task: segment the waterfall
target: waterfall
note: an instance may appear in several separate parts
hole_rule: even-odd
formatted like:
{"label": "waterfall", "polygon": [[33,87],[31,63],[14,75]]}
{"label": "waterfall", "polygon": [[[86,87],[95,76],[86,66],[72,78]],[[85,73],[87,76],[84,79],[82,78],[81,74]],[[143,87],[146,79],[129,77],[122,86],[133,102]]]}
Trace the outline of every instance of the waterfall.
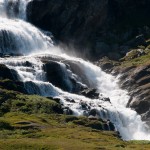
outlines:
{"label": "waterfall", "polygon": [[[150,134],[149,127],[142,121],[140,116],[133,110],[126,108],[129,98],[127,91],[120,89],[118,85],[118,79],[104,72],[98,67],[89,62],[82,60],[84,59],[72,57],[66,54],[61,48],[54,46],[50,36],[47,36],[44,32],[25,21],[26,19],[26,5],[31,0],[0,0],[0,12],[2,12],[0,15],[0,53],[4,54],[8,54],[13,57],[0,58],[0,63],[6,65],[7,67],[16,71],[18,75],[18,80],[22,81],[25,87],[29,94],[37,94],[45,96],[59,97],[64,106],[69,107],[74,113],[74,115],[84,115],[88,113],[91,109],[96,109],[100,118],[107,119],[112,121],[124,140],[150,140]],[[43,68],[44,64],[52,61],[56,62],[60,67],[64,81],[67,85],[71,91],[66,91],[62,89],[54,84],[48,81],[46,74]],[[72,92],[72,89],[74,81],[77,87],[86,87],[95,88],[103,95],[98,98],[92,99],[77,94]],[[110,97],[110,102],[103,99],[103,96]],[[86,103],[86,109],[81,107],[81,102]],[[68,99],[73,99],[74,103],[66,100]]]}

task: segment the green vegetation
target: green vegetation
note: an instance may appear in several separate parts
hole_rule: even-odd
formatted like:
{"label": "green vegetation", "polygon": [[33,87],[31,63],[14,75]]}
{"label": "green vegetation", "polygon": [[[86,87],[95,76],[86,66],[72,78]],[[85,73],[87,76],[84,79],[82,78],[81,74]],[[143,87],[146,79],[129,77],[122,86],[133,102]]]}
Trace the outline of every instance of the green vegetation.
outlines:
{"label": "green vegetation", "polygon": [[59,104],[54,101],[50,100],[50,99],[35,95],[27,95],[12,91],[4,90],[5,89],[0,89],[0,114],[2,115],[8,112],[22,112],[30,114],[43,113],[50,114],[55,112],[60,113],[62,113],[61,107],[60,104]]}
{"label": "green vegetation", "polygon": [[[131,50],[125,57],[121,59],[121,66],[128,67],[133,66],[146,65],[150,64],[150,45],[146,46],[148,47],[140,46],[136,49]],[[147,44],[149,41],[150,40],[147,40]]]}
{"label": "green vegetation", "polygon": [[35,95],[26,95],[17,91],[18,87],[15,91],[10,90],[9,85],[8,88],[4,88],[4,86],[1,86],[8,82],[13,82],[8,80],[1,80],[0,82],[0,145],[0,150],[75,150],[79,149],[86,150],[119,150],[123,149],[130,150],[134,149],[139,150],[150,150],[150,141],[136,141],[126,142],[121,140],[116,132],[108,131],[101,131],[104,124],[103,120],[89,119],[85,117],[65,116],[67,115],[62,114],[62,110],[60,104],[50,99]]}
{"label": "green vegetation", "polygon": [[[0,118],[0,122],[7,124],[7,128],[3,128],[0,124],[1,131],[0,132],[0,149],[9,150],[20,149],[24,150],[28,149],[35,150],[43,150],[43,149],[47,150],[51,149],[53,150],[57,149],[72,150],[82,149],[89,150],[95,149],[112,150],[118,150],[123,149],[130,150],[134,149],[141,150],[149,150],[150,146],[150,142],[146,141],[137,141],[125,142],[119,139],[115,132],[101,131],[93,129],[89,127],[85,127],[84,125],[78,125],[73,121],[79,118],[73,118],[69,116],[54,114],[33,114],[31,115],[19,112],[15,113],[8,113],[1,117]],[[70,120],[74,120],[68,122],[68,116]]]}

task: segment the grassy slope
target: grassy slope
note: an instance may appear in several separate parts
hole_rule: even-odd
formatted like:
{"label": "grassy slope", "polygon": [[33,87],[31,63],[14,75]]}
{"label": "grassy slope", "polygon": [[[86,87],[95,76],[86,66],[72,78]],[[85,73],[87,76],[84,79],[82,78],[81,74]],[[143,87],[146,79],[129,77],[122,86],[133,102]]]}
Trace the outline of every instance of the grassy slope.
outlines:
{"label": "grassy slope", "polygon": [[[25,95],[21,93],[14,91],[4,89],[4,87],[0,87],[0,150],[41,150],[53,150],[57,149],[62,150],[76,150],[80,149],[85,150],[94,150],[98,149],[107,150],[118,150],[123,149],[130,150],[134,149],[139,150],[150,150],[150,142],[146,141],[139,141],[125,142],[118,138],[117,134],[114,132],[102,131],[93,129],[95,124],[101,126],[103,122],[101,121],[90,120],[84,117],[80,117],[68,116],[61,114],[55,113],[60,111],[60,105],[53,101],[49,99],[34,95]],[[0,81],[1,83],[6,81]]]}
{"label": "grassy slope", "polygon": [[[145,65],[149,65],[150,63],[150,39],[148,40],[147,41],[148,45],[147,47],[141,46],[139,46],[139,48],[132,50],[132,52],[127,56],[126,56],[122,59],[120,60],[122,60],[121,67],[125,67],[136,66]],[[136,54],[137,56],[137,50],[139,49],[143,50],[144,54],[140,56],[137,57]]]}
{"label": "grassy slope", "polygon": [[100,131],[92,129],[88,127],[77,125],[71,121],[66,123],[66,118],[67,116],[55,114],[48,115],[46,114],[37,114],[31,115],[17,112],[19,113],[8,113],[1,117],[0,118],[0,122],[6,122],[15,129],[2,129],[0,132],[0,150],[6,149],[11,150],[17,149],[26,150],[34,149],[33,150],[53,149],[68,150],[75,150],[79,149],[86,150],[93,150],[97,149],[108,150],[126,149],[149,150],[150,148],[150,142],[124,142],[117,138],[116,134],[113,132]]}

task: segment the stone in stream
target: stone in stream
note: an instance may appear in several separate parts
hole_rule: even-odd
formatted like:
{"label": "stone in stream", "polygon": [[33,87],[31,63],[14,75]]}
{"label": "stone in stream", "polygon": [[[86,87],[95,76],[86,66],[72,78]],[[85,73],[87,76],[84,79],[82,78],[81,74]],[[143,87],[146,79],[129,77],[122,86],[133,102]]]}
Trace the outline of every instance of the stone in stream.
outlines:
{"label": "stone in stream", "polygon": [[70,69],[67,69],[66,64],[62,63],[61,63],[58,61],[52,61],[52,60],[47,62],[43,65],[43,69],[46,73],[47,80],[51,83],[57,87],[58,87],[65,91],[73,93],[77,93],[82,89],[83,89],[82,85],[75,79],[73,78],[73,74]]}
{"label": "stone in stream", "polygon": [[85,95],[83,96],[93,99],[98,99],[99,98],[99,94],[96,89],[86,89],[82,91],[81,90],[81,95]]}
{"label": "stone in stream", "polygon": [[103,101],[110,102],[110,98],[109,97],[105,97],[104,96]]}
{"label": "stone in stream", "polygon": [[18,79],[18,75],[16,71],[12,69],[9,69],[6,65],[2,64],[0,64],[0,78],[3,79],[17,80]]}
{"label": "stone in stream", "polygon": [[90,109],[89,115],[92,116],[96,116],[97,114],[97,110],[96,109],[92,109],[91,111]]}
{"label": "stone in stream", "polygon": [[65,115],[73,115],[73,111],[68,107],[62,107],[63,111]]}

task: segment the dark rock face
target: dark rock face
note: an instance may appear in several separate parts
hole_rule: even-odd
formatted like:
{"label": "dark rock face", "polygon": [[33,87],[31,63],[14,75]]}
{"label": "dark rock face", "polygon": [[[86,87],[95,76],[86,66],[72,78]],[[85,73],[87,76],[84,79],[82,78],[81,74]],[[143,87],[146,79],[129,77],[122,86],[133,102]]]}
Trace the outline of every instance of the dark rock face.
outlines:
{"label": "dark rock face", "polygon": [[14,70],[10,69],[4,65],[2,64],[0,64],[0,77],[1,79],[5,79],[16,80],[18,77],[17,72]]}
{"label": "dark rock face", "polygon": [[68,72],[70,68],[67,68],[66,64],[57,62],[55,61],[48,61],[48,62],[44,64],[43,68],[46,73],[47,79],[50,82],[56,86],[66,91],[74,93],[77,93],[84,88],[80,83],[78,83],[74,77],[70,74]]}
{"label": "dark rock face", "polygon": [[44,70],[46,71],[46,75],[48,80],[49,81],[55,85],[55,86],[60,87],[65,90],[68,91],[70,91],[71,90],[69,86],[70,85],[65,84],[65,81],[63,69],[59,63],[53,61],[46,63],[44,66]]}
{"label": "dark rock face", "polygon": [[149,125],[150,121],[150,94],[149,96],[150,90],[150,76],[149,78],[150,70],[150,65],[145,65],[147,66],[143,66],[135,67],[135,66],[124,68],[118,70],[116,69],[117,72],[122,74],[122,76],[120,78],[120,83],[121,87],[128,90],[131,97],[131,98],[128,103],[127,107],[131,107],[132,109],[136,110],[138,114],[141,114],[143,120],[148,122]]}
{"label": "dark rock face", "polygon": [[102,57],[106,55],[110,58],[117,59],[124,55],[128,52],[130,48],[145,44],[145,39],[150,38],[150,19],[150,1],[148,0],[91,0],[41,0],[34,0],[29,3],[28,8],[28,19],[35,25],[45,30],[48,30],[52,32],[56,38],[69,46],[72,45],[77,49],[82,50],[82,54],[95,59]]}

